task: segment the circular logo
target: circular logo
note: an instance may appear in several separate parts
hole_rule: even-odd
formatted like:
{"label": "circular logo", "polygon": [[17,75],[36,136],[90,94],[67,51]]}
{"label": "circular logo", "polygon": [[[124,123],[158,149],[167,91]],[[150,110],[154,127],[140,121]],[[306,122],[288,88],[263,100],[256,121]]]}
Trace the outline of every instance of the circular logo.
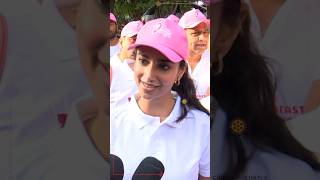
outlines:
{"label": "circular logo", "polygon": [[198,11],[195,10],[195,17],[198,17]]}
{"label": "circular logo", "polygon": [[231,123],[231,127],[230,127],[232,131],[233,134],[239,135],[243,134],[244,130],[245,132],[246,126],[246,122],[245,124],[244,120],[240,119],[234,119]]}

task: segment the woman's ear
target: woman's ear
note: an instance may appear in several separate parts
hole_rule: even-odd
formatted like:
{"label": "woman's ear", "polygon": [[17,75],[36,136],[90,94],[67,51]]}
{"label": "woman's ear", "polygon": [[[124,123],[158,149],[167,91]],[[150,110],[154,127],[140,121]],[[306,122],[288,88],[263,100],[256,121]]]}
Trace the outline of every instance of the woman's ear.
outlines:
{"label": "woman's ear", "polygon": [[179,81],[183,76],[185,72],[186,74],[187,66],[187,65],[186,62],[184,66],[180,66],[177,78]]}

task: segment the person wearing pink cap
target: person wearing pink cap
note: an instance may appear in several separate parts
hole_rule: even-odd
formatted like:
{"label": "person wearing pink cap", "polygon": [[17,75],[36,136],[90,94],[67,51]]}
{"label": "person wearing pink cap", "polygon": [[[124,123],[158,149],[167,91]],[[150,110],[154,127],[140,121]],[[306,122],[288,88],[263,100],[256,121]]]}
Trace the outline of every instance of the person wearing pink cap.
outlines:
{"label": "person wearing pink cap", "polygon": [[[129,103],[111,112],[110,120],[111,124],[110,153],[117,155],[122,159],[124,166],[124,179],[129,179],[134,178],[140,174],[134,174],[140,162],[147,157],[152,157],[161,162],[164,168],[164,172],[158,172],[158,176],[167,179],[210,180],[210,138],[210,120],[209,113],[200,103],[196,96],[196,92],[192,80],[189,75],[186,60],[188,56],[188,48],[187,39],[184,30],[175,22],[166,18],[160,18],[147,22],[138,33],[136,43],[130,46],[131,49],[135,48],[137,52],[136,60],[134,66],[134,78],[138,88],[138,92],[132,96]],[[143,175],[148,176],[148,174],[141,173],[140,176]]]}
{"label": "person wearing pink cap", "polygon": [[167,17],[167,18],[176,22],[177,23],[179,23],[179,19],[180,20],[176,15],[172,14]]}
{"label": "person wearing pink cap", "polygon": [[188,42],[189,51],[189,55],[187,59],[189,67],[189,72],[191,76],[194,81],[197,91],[197,98],[201,99],[210,95],[210,54],[208,48],[207,50],[208,44],[209,29],[210,21],[206,17],[200,10],[196,9],[192,9],[184,14],[179,21],[179,25],[186,31]]}
{"label": "person wearing pink cap", "polygon": [[121,32],[121,36],[119,41],[120,47],[120,51],[116,53],[111,57],[110,62],[110,66],[112,69],[112,76],[110,88],[110,106],[112,107],[121,105],[128,102],[128,98],[137,91],[137,87],[134,81],[132,68],[135,58],[137,52],[133,49],[128,49],[131,44],[135,43],[137,34],[143,25],[142,21],[132,21],[124,26]]}
{"label": "person wearing pink cap", "polygon": [[113,13],[109,13],[109,35],[110,51],[110,57],[112,57],[115,53],[119,51],[120,47],[118,43],[119,41],[119,39],[117,35],[118,28],[117,27],[117,21],[115,15]]}

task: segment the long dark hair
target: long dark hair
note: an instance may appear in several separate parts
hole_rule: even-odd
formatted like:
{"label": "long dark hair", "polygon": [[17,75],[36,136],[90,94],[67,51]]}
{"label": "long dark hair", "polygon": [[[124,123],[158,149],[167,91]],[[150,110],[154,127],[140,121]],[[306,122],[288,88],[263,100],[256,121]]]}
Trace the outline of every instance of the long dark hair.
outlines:
{"label": "long dark hair", "polygon": [[[223,59],[223,68],[222,72],[214,77],[212,89],[214,97],[221,108],[225,111],[227,120],[228,129],[234,119],[242,119],[246,124],[246,131],[241,135],[234,135],[229,128],[226,135],[227,141],[230,147],[228,166],[224,175],[237,179],[245,169],[250,157],[246,152],[242,139],[243,137],[249,141],[253,146],[260,150],[267,152],[270,148],[303,161],[310,165],[315,170],[320,171],[320,164],[313,153],[300,144],[290,133],[283,119],[278,116],[275,104],[275,85],[272,80],[272,75],[265,59],[257,51],[250,34],[250,19],[248,15],[241,25],[241,29],[230,50]],[[231,27],[239,21],[241,4],[239,0],[223,0],[223,10],[221,20],[221,24]]]}
{"label": "long dark hair", "polygon": [[172,88],[172,90],[177,92],[181,99],[185,99],[186,100],[186,104],[185,104],[181,102],[182,108],[183,106],[181,114],[177,120],[175,121],[178,122],[184,119],[188,113],[190,109],[196,109],[205,113],[210,116],[210,114],[207,109],[203,107],[199,100],[197,99],[196,94],[196,90],[193,81],[190,77],[189,73],[188,72],[188,67],[185,61],[181,61],[180,64],[180,68],[186,68],[185,72],[180,80],[180,83],[177,85],[176,83]]}

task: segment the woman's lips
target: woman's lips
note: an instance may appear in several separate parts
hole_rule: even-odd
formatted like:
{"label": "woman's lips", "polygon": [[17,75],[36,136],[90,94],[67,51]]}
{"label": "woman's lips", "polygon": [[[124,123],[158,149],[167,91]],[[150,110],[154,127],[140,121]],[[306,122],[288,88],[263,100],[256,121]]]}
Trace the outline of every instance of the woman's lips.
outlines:
{"label": "woman's lips", "polygon": [[159,85],[156,85],[148,83],[141,81],[141,83],[145,89],[150,90],[152,90],[159,87]]}

